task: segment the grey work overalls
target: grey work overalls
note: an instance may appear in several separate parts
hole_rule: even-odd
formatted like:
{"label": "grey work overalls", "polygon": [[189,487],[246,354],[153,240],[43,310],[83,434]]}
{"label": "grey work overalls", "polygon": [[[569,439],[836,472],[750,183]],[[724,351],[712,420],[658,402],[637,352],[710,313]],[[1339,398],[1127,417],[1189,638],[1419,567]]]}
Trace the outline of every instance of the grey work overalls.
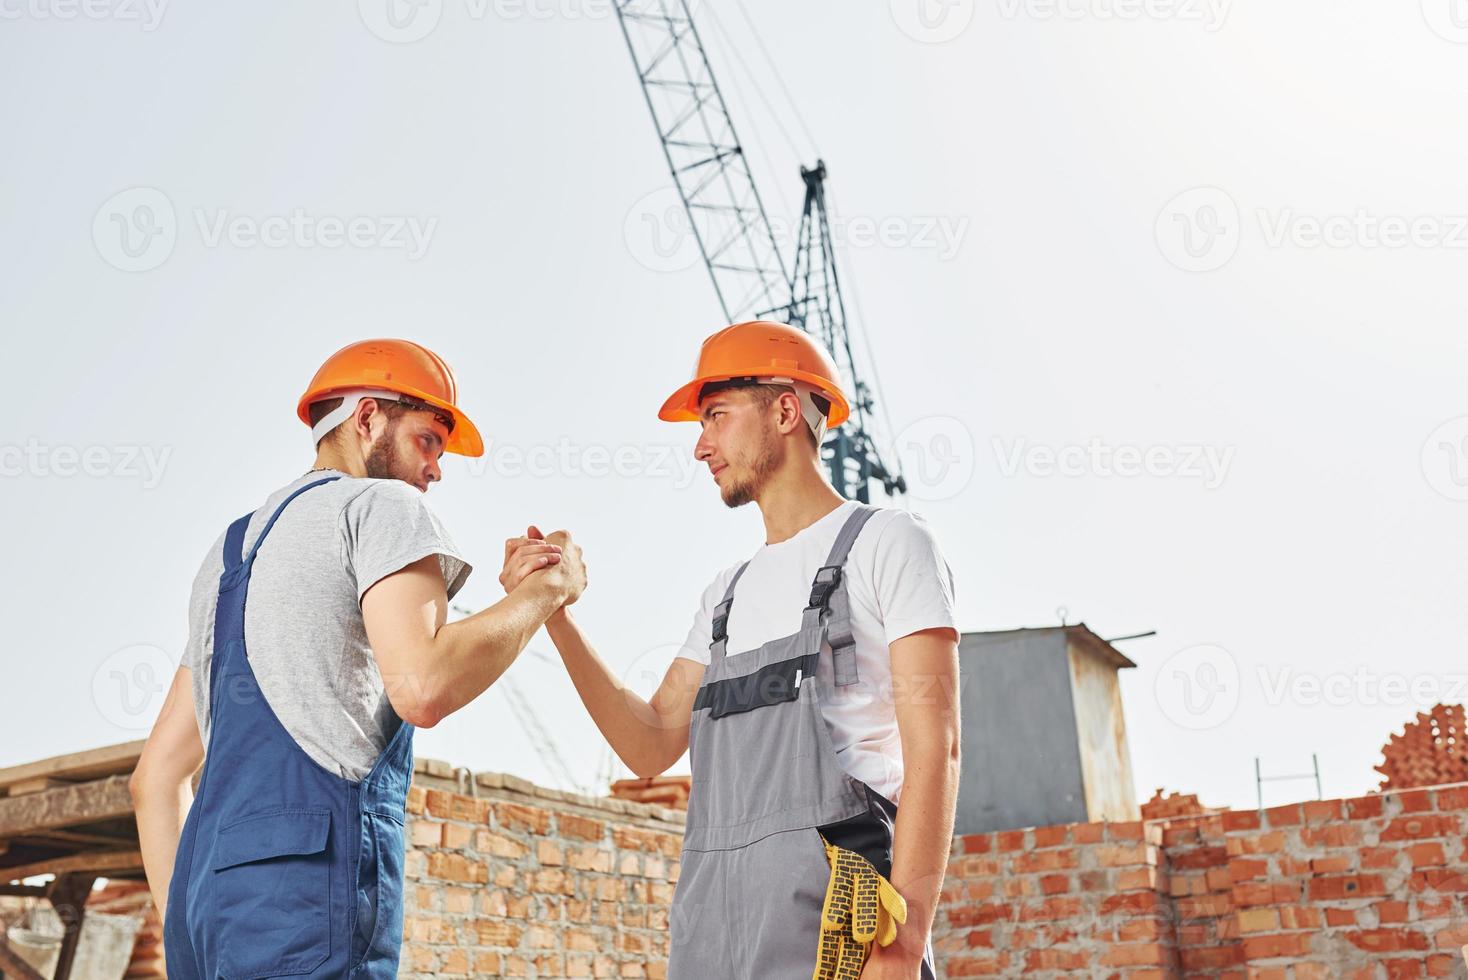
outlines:
{"label": "grey work overalls", "polygon": [[[851,547],[875,508],[860,504],[841,528],[824,566],[817,572],[800,631],[746,651],[726,655],[727,625],[736,586],[748,563],[739,568],[715,611],[709,662],[693,707],[689,740],[692,781],[680,873],[671,910],[669,980],[808,980],[813,974],[820,937],[820,918],[830,871],[821,837],[867,857],[882,875],[890,876],[895,805],[841,769],[820,706],[826,694],[816,670],[825,640],[830,643],[835,686],[847,687],[859,681],[843,567]],[[933,977],[931,950],[923,962],[923,978]]]}

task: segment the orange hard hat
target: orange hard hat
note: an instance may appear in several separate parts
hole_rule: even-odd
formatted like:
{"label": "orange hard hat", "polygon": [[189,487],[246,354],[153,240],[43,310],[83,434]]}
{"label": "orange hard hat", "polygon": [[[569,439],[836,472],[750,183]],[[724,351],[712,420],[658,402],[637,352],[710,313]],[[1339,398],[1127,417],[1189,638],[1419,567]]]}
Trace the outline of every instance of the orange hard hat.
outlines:
{"label": "orange hard hat", "polygon": [[836,365],[819,341],[793,326],[768,320],[755,320],[729,326],[707,338],[701,348],[693,379],[672,394],[659,411],[659,418],[668,421],[698,421],[700,417],[698,406],[703,386],[715,382],[741,380],[776,383],[804,382],[819,390],[831,402],[826,424],[834,429],[849,417],[849,404],[841,385]]}
{"label": "orange hard hat", "polygon": [[[471,457],[482,456],[484,448],[482,438],[477,428],[457,405],[457,387],[453,371],[442,358],[422,345],[402,339],[374,339],[351,344],[331,355],[317,371],[298,403],[298,417],[310,426],[309,404],[323,399],[356,395],[375,397],[407,396],[401,400],[410,405],[415,401],[439,410],[453,421],[444,451]],[[343,420],[338,418],[326,431]]]}

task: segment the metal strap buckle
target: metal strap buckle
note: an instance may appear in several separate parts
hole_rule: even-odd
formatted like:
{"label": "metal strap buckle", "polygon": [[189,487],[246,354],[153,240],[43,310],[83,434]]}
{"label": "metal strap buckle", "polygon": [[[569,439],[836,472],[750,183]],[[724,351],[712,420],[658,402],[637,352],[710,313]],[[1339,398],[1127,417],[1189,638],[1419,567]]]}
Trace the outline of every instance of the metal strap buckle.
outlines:
{"label": "metal strap buckle", "polygon": [[824,608],[829,598],[841,581],[842,569],[840,565],[834,566],[824,566],[818,570],[814,580],[809,602],[808,608]]}
{"label": "metal strap buckle", "polygon": [[715,613],[712,623],[712,638],[715,643],[725,639],[727,635],[727,621],[732,605],[732,599],[719,603],[715,608]]}

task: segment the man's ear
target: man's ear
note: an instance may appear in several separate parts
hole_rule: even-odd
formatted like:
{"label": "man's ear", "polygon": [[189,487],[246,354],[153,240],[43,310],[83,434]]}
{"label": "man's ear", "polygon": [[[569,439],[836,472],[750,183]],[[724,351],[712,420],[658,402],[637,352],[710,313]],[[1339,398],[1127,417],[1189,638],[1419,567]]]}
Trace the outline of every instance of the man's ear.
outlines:
{"label": "man's ear", "polygon": [[780,408],[777,423],[782,434],[787,434],[805,425],[802,409],[798,395],[792,392],[782,392],[778,397],[776,402]]}
{"label": "man's ear", "polygon": [[377,411],[377,404],[375,399],[363,398],[353,413],[353,432],[361,437],[371,439],[371,418]]}
{"label": "man's ear", "polygon": [[376,398],[363,398],[353,415],[354,432],[361,438],[370,442],[373,437],[373,421],[375,417],[387,422],[387,414],[382,405]]}

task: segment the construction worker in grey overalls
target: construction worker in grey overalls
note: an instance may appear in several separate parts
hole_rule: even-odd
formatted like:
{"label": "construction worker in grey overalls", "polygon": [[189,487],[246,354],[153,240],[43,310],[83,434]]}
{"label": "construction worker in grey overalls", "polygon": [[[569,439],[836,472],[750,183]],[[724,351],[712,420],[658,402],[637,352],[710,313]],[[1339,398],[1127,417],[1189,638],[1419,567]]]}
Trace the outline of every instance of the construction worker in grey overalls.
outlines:
{"label": "construction worker in grey overalls", "polygon": [[[327,360],[299,401],[298,414],[312,429],[318,464],[229,525],[196,578],[189,650],[131,781],[147,876],[161,917],[169,980],[282,977],[395,977],[402,943],[405,798],[412,778],[412,735],[475,698],[509,665],[550,613],[579,594],[585,574],[553,544],[527,550],[517,570],[522,585],[502,603],[454,624],[445,624],[447,601],[462,585],[470,569],[422,500],[445,451],[476,457],[484,451],[481,436],[458,406],[454,376],[438,356],[411,341],[377,340],[350,345]],[[202,758],[203,772],[191,801],[190,779]]]}
{"label": "construction worker in grey overalls", "polygon": [[[691,633],[649,701],[631,692],[596,655],[577,623],[563,610],[546,625],[593,720],[625,764],[641,777],[660,774],[688,750],[693,779],[681,860],[670,919],[669,980],[869,980],[934,976],[928,938],[951,840],[958,771],[957,654],[949,570],[922,522],[905,512],[843,501],[825,479],[818,451],[827,426],[841,425],[849,410],[830,357],[811,337],[787,325],[757,320],[728,327],[705,341],[694,378],[664,403],[661,418],[703,423],[697,451],[730,507],[756,500],[765,519],[767,542],[754,557],[722,573],[708,589]],[[647,537],[649,554],[672,557],[682,544],[658,532]],[[507,555],[541,541],[534,527],[507,543]],[[919,698],[910,697],[914,678],[927,682]]]}

